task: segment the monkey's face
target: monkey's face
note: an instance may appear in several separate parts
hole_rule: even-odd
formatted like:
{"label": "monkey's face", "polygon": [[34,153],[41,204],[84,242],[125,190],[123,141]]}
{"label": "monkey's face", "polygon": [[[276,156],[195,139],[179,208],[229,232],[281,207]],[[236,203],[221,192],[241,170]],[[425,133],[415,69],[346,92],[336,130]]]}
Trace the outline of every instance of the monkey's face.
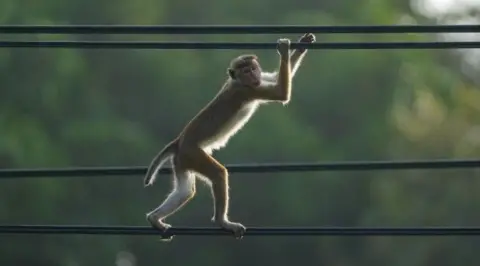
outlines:
{"label": "monkey's face", "polygon": [[257,87],[260,85],[261,79],[261,67],[259,63],[255,60],[252,60],[247,64],[238,69],[238,70],[236,74],[238,80],[244,85],[250,87]]}

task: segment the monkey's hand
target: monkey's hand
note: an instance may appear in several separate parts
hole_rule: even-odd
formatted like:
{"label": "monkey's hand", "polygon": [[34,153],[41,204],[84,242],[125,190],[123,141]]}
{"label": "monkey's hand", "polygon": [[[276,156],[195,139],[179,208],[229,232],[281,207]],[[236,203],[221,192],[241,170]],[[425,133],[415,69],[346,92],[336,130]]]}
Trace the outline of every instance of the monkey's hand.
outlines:
{"label": "monkey's hand", "polygon": [[290,40],[285,38],[283,39],[279,39],[277,42],[277,50],[280,55],[285,58],[289,56],[290,44]]}
{"label": "monkey's hand", "polygon": [[[299,40],[300,43],[314,43],[316,40],[316,38],[314,34],[311,33],[307,33],[303,35]],[[308,49],[304,48],[299,48],[298,50],[303,53],[304,52]]]}

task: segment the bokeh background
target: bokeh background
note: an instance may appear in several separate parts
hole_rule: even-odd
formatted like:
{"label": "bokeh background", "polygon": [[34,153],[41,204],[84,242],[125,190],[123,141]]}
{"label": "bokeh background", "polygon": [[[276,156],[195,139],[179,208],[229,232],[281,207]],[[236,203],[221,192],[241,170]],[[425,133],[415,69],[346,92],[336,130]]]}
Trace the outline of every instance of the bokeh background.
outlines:
{"label": "bokeh background", "polygon": [[[275,69],[278,59],[275,50],[246,51],[232,50],[114,50],[48,49],[0,49],[0,168],[17,168],[97,166],[146,166],[151,159],[218,90],[226,75],[226,67],[231,58],[245,52],[256,52],[261,58],[264,68]],[[480,154],[480,131],[479,50],[311,50],[295,78],[292,99],[287,108],[277,105],[264,106],[246,127],[216,157],[224,163],[280,162],[473,158]],[[94,236],[2,235],[0,242],[0,266],[53,266],[222,265],[243,266],[247,265],[410,266],[477,265],[479,238],[470,237],[247,237],[240,241],[227,237],[177,237],[169,244],[151,236]],[[433,170],[249,174],[231,174],[231,218],[250,226],[474,226],[480,222],[480,176],[477,170]],[[478,23],[479,1],[429,0],[336,1],[234,0],[175,1],[169,0],[80,0],[58,1],[1,0],[0,5],[0,24],[133,24],[137,25],[176,24],[369,25]],[[143,189],[143,176],[3,180],[0,187],[0,222],[10,224],[59,224],[146,225],[144,214],[161,203],[171,186],[170,177],[162,175],[153,188]],[[166,36],[56,36],[52,35],[2,36],[4,40],[146,40],[275,42],[279,37],[289,37],[295,42],[301,35],[246,35]],[[167,222],[177,226],[210,226],[212,210],[209,190],[199,183],[197,197]],[[400,41],[479,40],[475,34],[317,35],[317,41]]]}

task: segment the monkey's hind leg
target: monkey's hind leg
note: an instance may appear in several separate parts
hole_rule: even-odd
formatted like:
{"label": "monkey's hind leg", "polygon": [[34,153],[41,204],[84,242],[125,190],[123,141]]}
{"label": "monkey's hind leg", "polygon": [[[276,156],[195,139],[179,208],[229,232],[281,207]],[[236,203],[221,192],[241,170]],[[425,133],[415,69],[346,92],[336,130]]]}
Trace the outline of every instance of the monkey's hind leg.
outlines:
{"label": "monkey's hind leg", "polygon": [[[172,226],[162,221],[180,209],[190,200],[194,197],[196,191],[195,184],[195,178],[194,174],[188,171],[181,169],[174,164],[173,175],[174,179],[173,188],[171,192],[163,202],[163,203],[153,210],[146,215],[147,220],[151,225],[153,227],[164,232],[168,230]],[[166,240],[169,240],[173,237],[171,237]]]}
{"label": "monkey's hind leg", "polygon": [[191,169],[210,181],[211,185],[212,194],[214,202],[214,215],[212,221],[216,222],[223,228],[234,233],[235,237],[239,239],[242,238],[246,230],[245,226],[240,223],[232,222],[228,219],[229,199],[229,188],[228,181],[229,175],[227,169],[220,163],[204,151],[199,148],[194,154],[192,159],[195,163],[191,168]]}

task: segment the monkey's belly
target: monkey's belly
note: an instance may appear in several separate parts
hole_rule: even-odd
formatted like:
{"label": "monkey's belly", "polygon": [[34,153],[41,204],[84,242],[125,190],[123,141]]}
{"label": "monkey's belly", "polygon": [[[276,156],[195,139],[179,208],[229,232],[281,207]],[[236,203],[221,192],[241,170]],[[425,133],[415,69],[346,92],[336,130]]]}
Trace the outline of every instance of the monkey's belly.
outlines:
{"label": "monkey's belly", "polygon": [[231,137],[237,133],[248,121],[252,116],[259,104],[255,102],[247,105],[241,109],[230,119],[216,132],[211,137],[202,143],[202,147],[209,153],[214,150],[217,150],[225,146]]}

